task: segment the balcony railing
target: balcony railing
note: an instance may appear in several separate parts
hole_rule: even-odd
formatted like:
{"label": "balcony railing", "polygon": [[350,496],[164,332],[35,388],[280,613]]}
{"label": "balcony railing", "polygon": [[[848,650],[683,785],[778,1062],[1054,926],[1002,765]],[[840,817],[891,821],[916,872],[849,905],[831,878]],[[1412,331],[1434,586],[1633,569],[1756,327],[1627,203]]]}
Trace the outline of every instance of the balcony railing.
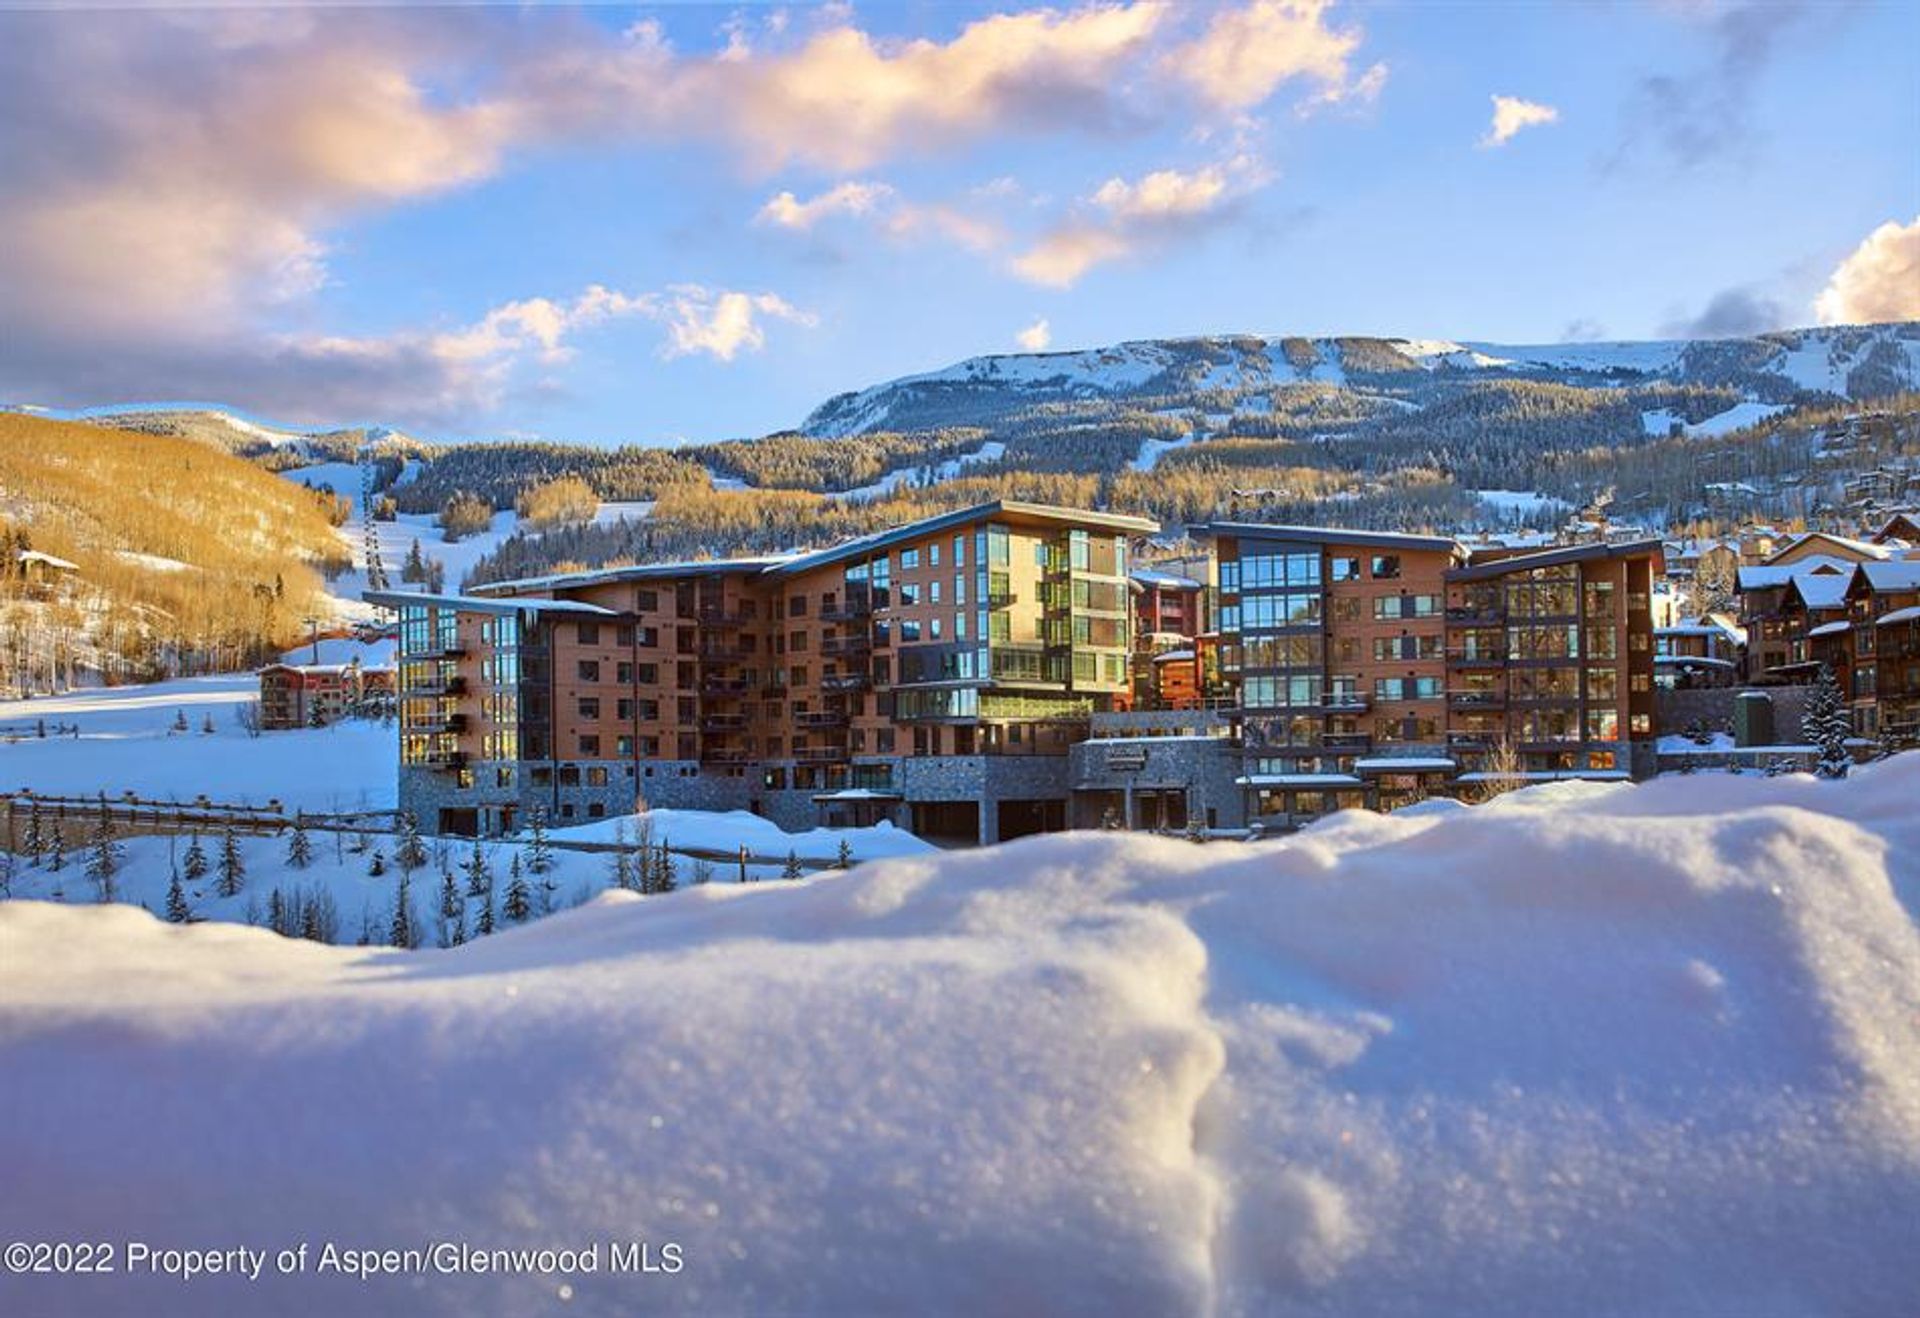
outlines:
{"label": "balcony railing", "polygon": [[1345,712],[1363,712],[1371,707],[1372,698],[1363,692],[1328,692],[1324,699],[1324,706],[1327,710]]}
{"label": "balcony railing", "polygon": [[849,721],[846,711],[826,710],[804,712],[793,715],[793,720],[797,726],[810,729],[843,727]]}
{"label": "balcony railing", "polygon": [[849,752],[845,746],[810,746],[793,750],[793,758],[800,763],[830,763],[849,760]]}
{"label": "balcony railing", "polygon": [[747,725],[746,715],[733,713],[710,713],[702,716],[700,726],[703,731],[716,732],[727,732],[743,730]]}
{"label": "balcony railing", "polygon": [[849,600],[821,608],[817,615],[820,620],[827,622],[847,622],[860,621],[868,618],[872,615],[873,609],[871,597],[854,600]]}
{"label": "balcony railing", "polygon": [[429,750],[423,758],[422,763],[431,768],[452,771],[463,769],[466,765],[468,758],[466,752],[458,750]]}
{"label": "balcony railing", "polygon": [[870,676],[864,672],[849,672],[821,677],[821,685],[824,690],[844,692],[866,689],[870,684]]}
{"label": "balcony railing", "polygon": [[1508,657],[1505,650],[1474,649],[1449,650],[1446,655],[1446,663],[1452,667],[1505,666]]}
{"label": "balcony railing", "polygon": [[753,653],[740,646],[712,646],[697,651],[697,658],[704,664],[720,665],[737,663],[753,658]]}
{"label": "balcony railing", "polygon": [[863,632],[860,633],[825,637],[821,642],[820,653],[830,655],[848,655],[870,651],[872,647],[872,638]]}
{"label": "balcony railing", "polygon": [[730,609],[722,607],[704,607],[697,610],[695,617],[699,624],[706,627],[730,628],[751,624],[758,620],[736,609]]}
{"label": "balcony railing", "polygon": [[1452,623],[1497,625],[1505,622],[1506,612],[1504,605],[1496,604],[1469,604],[1445,608],[1444,613],[1445,620]]}
{"label": "balcony railing", "polygon": [[1449,704],[1457,708],[1493,707],[1503,705],[1508,701],[1505,691],[1455,691],[1448,693]]}
{"label": "balcony railing", "polygon": [[724,697],[745,695],[751,688],[746,679],[732,678],[709,677],[701,683],[700,690],[705,695]]}
{"label": "balcony railing", "polygon": [[1364,750],[1370,748],[1372,743],[1372,734],[1357,732],[1332,732],[1321,735],[1321,744],[1324,748],[1343,750]]}

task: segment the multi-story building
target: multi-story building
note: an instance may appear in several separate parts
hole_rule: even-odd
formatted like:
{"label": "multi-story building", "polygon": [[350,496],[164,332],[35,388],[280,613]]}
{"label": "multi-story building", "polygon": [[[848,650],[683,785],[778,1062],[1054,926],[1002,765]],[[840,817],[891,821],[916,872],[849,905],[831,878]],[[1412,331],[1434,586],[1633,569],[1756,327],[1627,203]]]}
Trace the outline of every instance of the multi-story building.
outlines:
{"label": "multi-story building", "polygon": [[1068,746],[1085,736],[1089,716],[1127,701],[1133,636],[1128,540],[1158,530],[1150,520],[999,501],[924,520],[814,553],[774,558],[640,565],[493,584],[458,597],[372,591],[367,598],[400,613],[402,806],[443,833],[513,830],[536,810],[561,823],[630,812],[639,804],[759,811],[790,828],[891,819],[922,834],[988,842],[1066,825]]}
{"label": "multi-story building", "polygon": [[286,730],[329,724],[352,712],[386,704],[394,693],[395,675],[392,669],[364,667],[358,663],[297,665],[277,662],[258,671],[260,726],[263,730]]}
{"label": "multi-story building", "polygon": [[1624,776],[1652,769],[1653,717],[1651,586],[1659,564],[1659,542],[1599,543],[1531,552],[1489,551],[1473,560],[1451,538],[1280,526],[1220,524],[1212,528],[1220,558],[1220,634],[1225,666],[1237,676],[1247,818],[1290,822],[1352,805],[1387,809],[1490,776],[1536,779],[1569,776]]}

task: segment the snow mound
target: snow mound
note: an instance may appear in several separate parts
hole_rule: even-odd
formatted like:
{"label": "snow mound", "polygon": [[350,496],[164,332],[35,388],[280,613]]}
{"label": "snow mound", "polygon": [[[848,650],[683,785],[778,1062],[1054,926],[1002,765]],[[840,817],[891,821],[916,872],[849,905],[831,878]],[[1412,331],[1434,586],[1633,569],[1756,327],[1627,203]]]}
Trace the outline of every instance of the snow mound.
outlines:
{"label": "snow mound", "polygon": [[1531,788],[1488,807],[1389,817],[1349,811],[1284,843],[1245,845],[1088,834],[1036,838],[992,850],[886,860],[807,884],[712,885],[650,900],[621,895],[447,952],[324,949],[233,926],[169,927],[136,910],[0,903],[1,1236],[142,1239],[159,1244],[567,1246],[630,1238],[683,1246],[680,1274],[166,1281],[5,1278],[4,1307],[20,1312],[534,1313],[571,1287],[570,1311],[1432,1314],[1594,1314],[1894,1315],[1920,1312],[1920,939],[1911,908],[1920,866],[1920,754],[1866,769],[1845,783],[1707,775],[1581,792]]}

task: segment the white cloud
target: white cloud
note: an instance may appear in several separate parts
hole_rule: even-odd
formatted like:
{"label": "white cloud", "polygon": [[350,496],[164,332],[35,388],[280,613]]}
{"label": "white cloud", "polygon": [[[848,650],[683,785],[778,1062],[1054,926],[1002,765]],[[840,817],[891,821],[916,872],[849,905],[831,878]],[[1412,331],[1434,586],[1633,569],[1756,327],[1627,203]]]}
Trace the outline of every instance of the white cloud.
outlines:
{"label": "white cloud", "polygon": [[1052,337],[1049,321],[1043,316],[1016,334],[1015,339],[1017,346],[1024,351],[1036,353],[1045,351],[1051,345]]}
{"label": "white cloud", "polygon": [[756,216],[757,222],[803,231],[810,229],[821,219],[834,215],[862,216],[870,213],[883,202],[893,196],[893,189],[885,184],[849,180],[804,202],[798,200],[791,191],[782,191],[769,200]]}
{"label": "white cloud", "polygon": [[817,324],[817,317],[797,308],[776,294],[715,290],[694,284],[684,284],[642,299],[644,313],[666,325],[669,337],[661,352],[668,358],[703,353],[721,361],[730,361],[743,350],[760,351],[765,345],[764,319],[776,319],[807,327]]}
{"label": "white cloud", "polygon": [[1504,145],[1525,128],[1552,124],[1559,120],[1559,112],[1556,107],[1515,97],[1496,95],[1491,97],[1494,109],[1488,132],[1478,143],[1481,148],[1491,148]]}
{"label": "white cloud", "polygon": [[1244,6],[1219,10],[1199,37],[1172,50],[1163,65],[1205,102],[1228,111],[1246,111],[1265,101],[1286,81],[1297,79],[1320,84],[1306,104],[1332,104],[1353,97],[1370,100],[1378,94],[1386,75],[1385,65],[1375,64],[1356,80],[1350,77],[1352,58],[1364,37],[1358,28],[1335,29],[1326,22],[1331,0],[1254,0]]}
{"label": "white cloud", "polygon": [[1920,320],[1920,216],[1906,226],[1890,221],[1878,227],[1837,267],[1815,304],[1815,312],[1823,324],[1873,323]]}
{"label": "white cloud", "polygon": [[1117,177],[1107,180],[1086,201],[1087,206],[1102,213],[1096,218],[1076,217],[1057,225],[1012,261],[1014,272],[1032,282],[1051,287],[1069,287],[1094,267],[1163,245],[1216,224],[1231,205],[1266,183],[1271,175],[1251,157],[1240,156],[1222,165],[1210,165],[1194,171],[1158,170],[1131,181]]}

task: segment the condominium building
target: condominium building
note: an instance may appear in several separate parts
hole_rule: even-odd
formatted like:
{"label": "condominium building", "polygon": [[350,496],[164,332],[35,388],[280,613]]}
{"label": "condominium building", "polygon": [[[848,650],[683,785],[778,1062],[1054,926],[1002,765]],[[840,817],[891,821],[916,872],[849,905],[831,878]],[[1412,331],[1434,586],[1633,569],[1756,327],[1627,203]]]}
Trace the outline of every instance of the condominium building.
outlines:
{"label": "condominium building", "polygon": [[1068,746],[1085,737],[1089,717],[1127,702],[1134,628],[1128,579],[1129,540],[1158,530],[1149,520],[998,500],[917,522],[820,551],[792,556],[630,566],[493,584],[462,595],[367,594],[400,614],[401,806],[441,832],[508,832],[538,811],[557,824],[631,812],[637,804],[758,811],[791,828],[891,820],[926,835],[988,842],[1066,825]]}
{"label": "condominium building", "polygon": [[1250,524],[1212,526],[1219,558],[1222,665],[1236,677],[1246,819],[1291,822],[1352,805],[1387,809],[1488,778],[1623,777],[1651,770],[1654,737],[1651,587],[1659,565],[1659,543],[1593,544],[1531,552],[1492,550],[1471,556],[1450,538]]}

